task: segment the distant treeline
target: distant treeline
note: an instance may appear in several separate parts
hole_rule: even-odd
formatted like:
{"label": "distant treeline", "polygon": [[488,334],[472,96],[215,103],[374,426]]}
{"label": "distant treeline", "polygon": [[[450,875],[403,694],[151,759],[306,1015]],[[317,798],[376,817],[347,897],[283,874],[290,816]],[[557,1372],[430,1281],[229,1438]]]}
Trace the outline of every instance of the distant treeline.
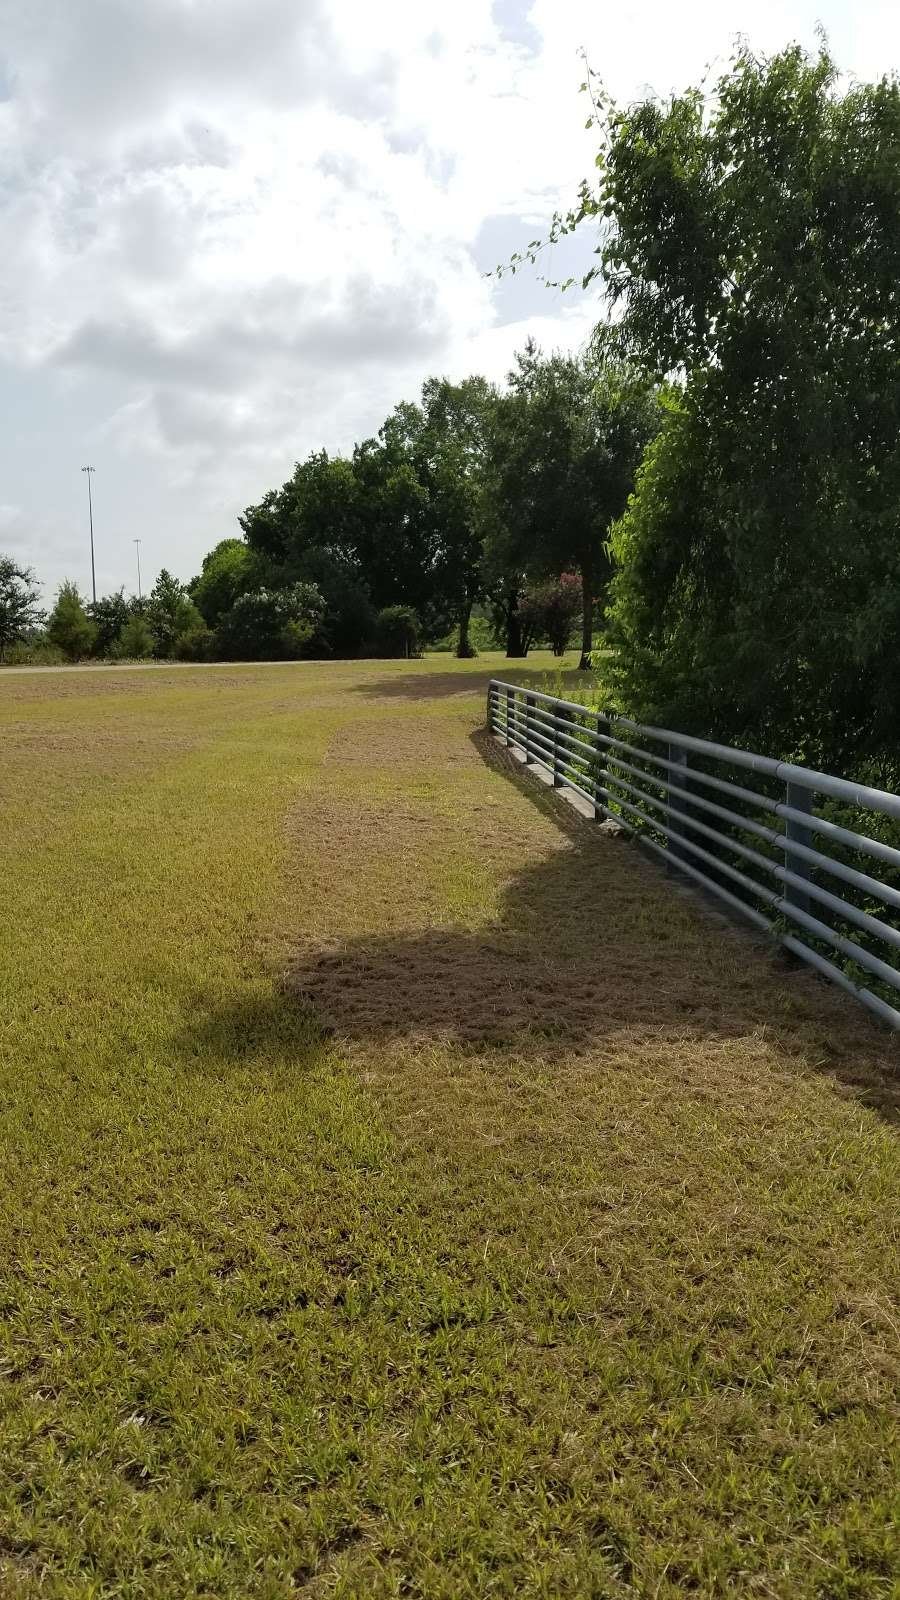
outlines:
{"label": "distant treeline", "polygon": [[[612,520],[623,511],[645,446],[656,430],[660,414],[658,392],[634,369],[598,349],[577,358],[542,354],[529,344],[503,389],[480,378],[427,380],[418,403],[400,403],[378,432],[345,457],[313,452],[282,487],[271,491],[239,518],[243,537],[224,539],[205,557],[199,576],[184,586],[164,570],[145,600],[117,593],[87,604],[71,581],[64,584],[43,627],[34,596],[0,627],[0,646],[13,653],[60,651],[65,658],[287,659],[300,656],[408,655],[452,635],[459,656],[472,654],[471,618],[477,612],[484,633],[519,658],[538,642],[563,652],[580,617],[583,665],[589,663],[595,616],[610,571],[605,543]],[[9,572],[6,581],[28,590],[31,574]]]}

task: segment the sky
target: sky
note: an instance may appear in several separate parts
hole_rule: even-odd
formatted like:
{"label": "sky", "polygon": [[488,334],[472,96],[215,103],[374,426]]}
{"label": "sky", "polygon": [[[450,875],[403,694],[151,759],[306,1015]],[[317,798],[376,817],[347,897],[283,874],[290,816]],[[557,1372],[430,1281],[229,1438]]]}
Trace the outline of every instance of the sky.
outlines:
{"label": "sky", "polygon": [[[86,464],[92,464],[98,593],[136,588],[134,540],[139,538],[145,590],[162,565],[188,581],[217,540],[239,533],[237,518],[313,449],[344,450],[374,433],[395,402],[415,397],[425,376],[481,372],[499,381],[529,334],[546,348],[577,348],[599,316],[598,294],[547,290],[533,270],[497,280],[489,270],[541,230],[592,169],[597,137],[587,130],[580,49],[617,99],[670,94],[724,66],[739,34],[764,53],[795,40],[812,47],[820,23],[844,72],[868,79],[900,66],[900,9],[893,0],[645,0],[639,5],[563,0],[233,0],[0,0],[0,550],[35,568],[48,599],[66,576],[91,593]],[[586,232],[558,247],[546,275],[562,277],[590,266],[593,238]]]}

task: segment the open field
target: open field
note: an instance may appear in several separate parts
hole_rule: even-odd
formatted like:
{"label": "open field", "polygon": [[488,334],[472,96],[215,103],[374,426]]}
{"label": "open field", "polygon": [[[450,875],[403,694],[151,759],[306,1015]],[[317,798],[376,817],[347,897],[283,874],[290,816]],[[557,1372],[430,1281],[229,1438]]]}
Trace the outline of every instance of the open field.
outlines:
{"label": "open field", "polygon": [[0,676],[0,1084],[0,1596],[107,1600],[117,1597],[578,1597],[774,1596],[800,1600],[900,1596],[900,1142],[900,1050],[866,1015],[806,972],[791,971],[673,886],[626,841],[610,837],[523,776],[481,732],[484,683],[501,658],[465,663],[430,661]]}

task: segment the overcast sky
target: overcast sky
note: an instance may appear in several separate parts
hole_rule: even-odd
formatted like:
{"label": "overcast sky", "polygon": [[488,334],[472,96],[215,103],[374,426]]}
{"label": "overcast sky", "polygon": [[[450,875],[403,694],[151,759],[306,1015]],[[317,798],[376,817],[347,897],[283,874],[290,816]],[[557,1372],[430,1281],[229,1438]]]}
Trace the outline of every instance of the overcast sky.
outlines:
{"label": "overcast sky", "polygon": [[[596,142],[585,127],[579,46],[618,98],[682,88],[725,59],[738,32],[763,51],[796,39],[811,46],[820,20],[843,70],[868,78],[900,65],[900,11],[895,0],[687,0],[608,5],[572,0],[238,0],[0,0],[0,548],[35,566],[48,594],[65,575],[90,588],[85,462],[94,465],[98,592],[134,583],[134,538],[141,538],[145,580],[165,565],[187,580],[213,542],[237,532],[236,517],[311,449],[347,450],[429,374],[502,376],[529,332],[546,346],[577,347],[597,316],[596,298],[546,291],[531,274],[498,283],[483,274],[539,228],[590,171]],[[575,265],[589,264],[590,238],[577,243]]]}

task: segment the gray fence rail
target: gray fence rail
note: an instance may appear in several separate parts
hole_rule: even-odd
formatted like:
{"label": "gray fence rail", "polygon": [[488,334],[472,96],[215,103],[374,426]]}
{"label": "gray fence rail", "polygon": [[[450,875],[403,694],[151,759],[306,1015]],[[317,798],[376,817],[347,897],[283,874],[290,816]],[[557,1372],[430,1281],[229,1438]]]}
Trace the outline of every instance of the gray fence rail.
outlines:
{"label": "gray fence rail", "polygon": [[[889,958],[900,949],[900,796],[759,755],[659,728],[494,679],[488,689],[488,729],[552,776],[554,786],[570,788],[590,802],[597,820],[612,819],[668,864],[703,886],[833,982],[848,991],[894,1029],[900,1027],[900,971]],[[879,877],[857,863],[879,862]]]}

